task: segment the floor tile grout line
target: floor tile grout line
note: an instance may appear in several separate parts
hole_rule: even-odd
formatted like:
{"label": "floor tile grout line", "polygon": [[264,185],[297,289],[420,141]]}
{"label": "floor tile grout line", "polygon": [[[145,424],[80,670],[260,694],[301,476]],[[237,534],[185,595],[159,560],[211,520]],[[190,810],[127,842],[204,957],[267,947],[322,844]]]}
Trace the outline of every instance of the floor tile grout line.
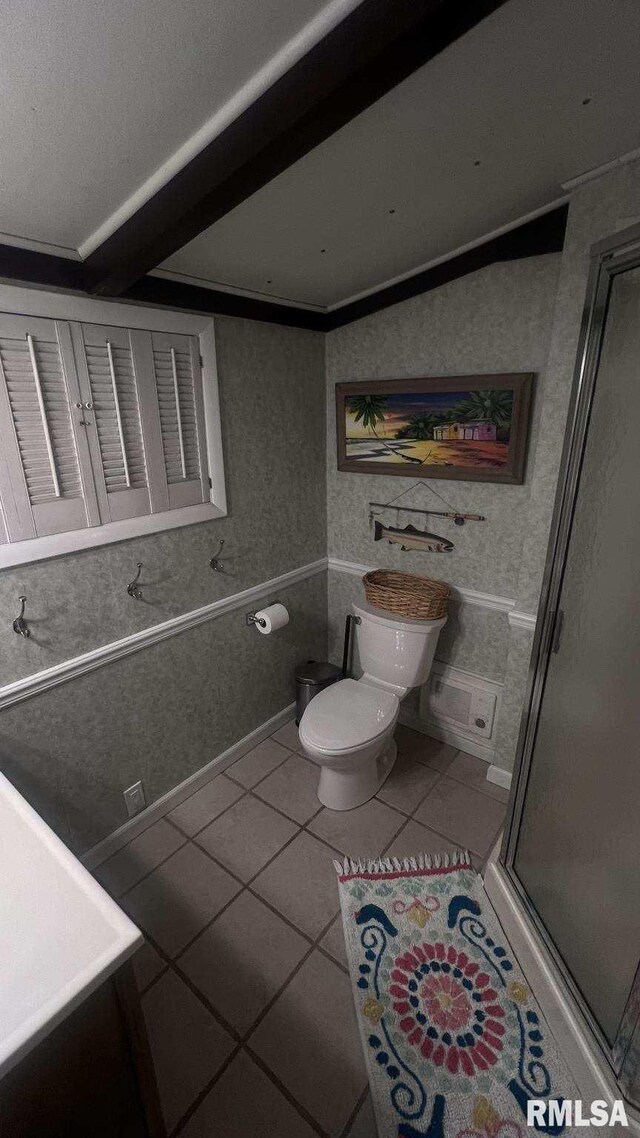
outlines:
{"label": "floor tile grout line", "polygon": [[[261,903],[278,917],[292,929],[310,943],[313,943],[313,938],[305,931],[298,926],[257,891],[253,888],[253,884],[261,874],[301,835],[302,826],[257,872],[248,882],[244,882],[210,851],[198,845],[199,849],[211,859],[215,865],[229,873],[242,887],[240,891],[224,908],[228,908],[232,901],[237,900],[243,890],[247,892],[256,900]],[[202,933],[208,930],[215,922],[224,910],[222,910],[202,927],[201,931],[185,948],[180,951],[175,959],[179,959]],[[339,851],[323,842],[334,855],[340,855]],[[335,920],[336,914],[334,912],[329,925]]]}
{"label": "floor tile grout line", "polygon": [[[411,818],[438,784],[443,776],[443,772],[437,772],[437,776],[434,781],[429,787],[414,808],[413,813],[408,813],[407,816]],[[407,812],[398,807],[387,802],[376,794],[376,799],[386,805],[387,805],[401,813],[406,814]],[[384,786],[383,782],[383,786],[378,789],[382,790]]]}
{"label": "floor tile grout line", "polygon": [[[184,1126],[234,1057],[243,1049],[253,1058],[255,1053],[246,1045],[263,1020],[314,952],[319,950],[335,966],[348,975],[347,971],[328,955],[320,946],[320,940],[325,936],[335,919],[334,913],[327,925],[323,927],[315,941],[309,943],[307,951],[272,997],[243,1034],[236,1030],[215,1008],[204,994],[175,961],[171,966],[178,977],[184,982],[212,1016],[234,1040],[237,1044],[233,1054],[203,1090],[172,1132],[170,1138],[178,1132],[178,1128]],[[265,1062],[261,1060],[261,1068],[265,1074],[282,1093],[284,1085]],[[289,1090],[285,1097],[300,1111],[301,1106]],[[302,1106],[302,1116],[308,1121],[312,1118]],[[324,1136],[324,1132],[317,1122],[315,1126],[316,1131]]]}
{"label": "floor tile grout line", "polygon": [[198,1093],[194,1100],[180,1118],[174,1127],[166,1138],[176,1138],[202,1103],[212,1089],[215,1084],[222,1076],[242,1050],[241,1044],[237,1044],[216,1073]]}
{"label": "floor tile grout line", "polygon": [[[238,892],[216,913],[184,947],[179,950],[177,955],[170,957],[158,943],[145,932],[146,937],[164,960],[171,965],[179,960],[202,934],[207,931],[230,906],[240,897],[240,893],[246,890],[255,900],[259,901],[282,921],[307,941],[312,942],[310,935],[296,925],[283,913],[275,907],[258,892],[252,888],[253,883],[273,861],[277,859],[300,835],[303,827],[298,827],[298,831],[289,838],[285,843],[253,876],[249,878],[248,882],[244,881],[209,850],[202,846],[196,841],[190,840],[192,844],[212,861],[214,865],[221,869],[240,885]],[[321,842],[336,855],[340,852],[332,846],[327,846],[327,842]],[[329,924],[335,922],[335,913]],[[149,987],[156,981],[151,981]]]}
{"label": "floor tile grout line", "polygon": [[229,868],[219,857],[206,847],[202,845],[195,839],[193,844],[204,853],[217,865],[228,873],[236,880],[240,882],[244,888],[248,888],[266,868],[268,868],[277,857],[294,842],[301,832],[302,827],[295,823],[298,829],[256,872],[245,881],[234,871]]}
{"label": "floor tile grout line", "polygon": [[[211,817],[200,827],[192,834],[188,834],[168,815],[165,816],[165,820],[182,835],[186,838],[187,841],[191,841],[222,816],[229,810],[247,796],[250,792],[240,786],[241,785],[233,781],[233,785],[243,792],[231,803],[223,808],[220,813]],[[174,808],[179,810],[179,807]]]}
{"label": "floor tile grout line", "polygon": [[[140,1001],[142,998],[150,989],[167,971],[171,966],[162,957],[163,966],[157,974],[147,983],[144,986],[137,989]],[[152,946],[155,951],[155,945]]]}
{"label": "floor tile grout line", "polygon": [[[458,846],[461,844],[458,840],[442,832],[430,824],[428,825],[415,816],[417,812],[435,790],[441,781],[443,777],[447,777],[447,771],[440,772],[439,776],[426,793],[419,803],[415,807],[412,813],[406,815],[407,820],[414,821],[417,825],[422,825],[447,841],[452,842]],[[470,847],[466,847],[477,857],[484,860],[488,854],[482,854]],[[460,780],[454,779],[459,785],[467,786],[467,789],[475,790],[476,788],[470,786],[466,783],[462,783]],[[488,798],[506,807],[506,804],[500,803],[498,799],[495,799],[491,796],[486,794],[482,796]],[[489,848],[491,849],[495,840],[495,835]],[[400,812],[405,813],[397,807],[393,807]],[[377,799],[387,805],[383,800]],[[500,825],[503,826],[503,820]],[[480,791],[478,793],[483,794]]]}
{"label": "floor tile grout line", "polygon": [[370,1091],[370,1086],[368,1076],[367,1078],[367,1084],[349,1118],[340,1134],[339,1138],[348,1138],[352,1126]]}
{"label": "floor tile grout line", "polygon": [[282,920],[294,931],[311,943],[312,938],[289,919],[256,891],[252,888],[252,884],[271,863],[276,860],[285,849],[294,842],[299,835],[299,832],[290,838],[248,882],[244,882],[210,851],[198,845],[198,847],[217,867],[222,869],[230,875],[241,887],[231,900],[213,917],[204,925],[200,931],[185,947],[181,949],[173,960],[177,960],[182,957],[198,938],[211,927],[222,914],[234,901],[238,899],[243,891],[247,892]]}
{"label": "floor tile grout line", "polygon": [[[243,1047],[252,1058],[256,1053],[249,1047],[249,1042],[264,1019],[280,997],[290,985],[295,977],[302,969],[313,953],[318,951],[328,959],[330,963],[339,968],[349,977],[349,972],[331,958],[321,947],[321,942],[337,918],[335,913],[329,921],[321,930],[304,957],[292,971],[283,985],[251,1026],[243,1039]],[[266,1061],[262,1060],[264,1073],[269,1077],[277,1088],[283,1091],[284,1085],[277,1075],[271,1069]],[[299,1105],[293,1094],[290,1090],[287,1096],[294,1105]],[[316,1127],[319,1133],[325,1133],[316,1120]],[[304,1108],[305,1116],[311,1117]]]}
{"label": "floor tile grout line", "polygon": [[[495,796],[493,793],[473,784],[467,780],[464,780],[447,771],[441,772],[441,777],[446,777],[460,785],[481,795],[486,798],[489,798],[502,804],[505,805],[500,798]],[[460,753],[468,754],[466,751]],[[499,789],[506,789],[504,788],[496,787]]]}
{"label": "floor tile grout line", "polygon": [[245,1045],[252,1036],[271,1009],[293,980],[316,949],[316,944],[310,944],[304,955],[284,981],[274,995],[260,1012],[243,1035],[241,1044]]}
{"label": "floor tile grout line", "polygon": [[[188,843],[189,839],[184,836],[181,831],[177,831],[183,839],[182,843],[174,849],[165,857],[119,894],[112,893],[106,885],[102,886],[113,898],[118,904],[134,889],[168,861]],[[99,884],[102,884],[97,876],[96,878]],[[177,829],[175,828],[171,823],[173,829]],[[127,848],[126,845],[123,850]]]}
{"label": "floor tile grout line", "polygon": [[[268,806],[284,818],[302,828],[311,822],[324,808],[321,803],[319,807],[305,822],[301,822],[290,815],[285,813],[281,808],[262,798],[256,793],[249,791],[248,793],[263,805]],[[217,819],[213,819],[215,822]]]}
{"label": "floor tile grout line", "polygon": [[286,1086],[270,1069],[263,1059],[249,1046],[245,1043],[243,1050],[287,1100],[320,1138],[331,1138],[328,1134],[305,1108],[295,1098]]}
{"label": "floor tile grout line", "polygon": [[[261,895],[250,887],[246,888],[253,898],[261,903],[277,916],[295,932],[304,937],[304,939],[311,943],[314,943],[309,933],[304,932],[299,926],[295,925],[292,921]],[[336,914],[334,912],[333,920]]]}
{"label": "floor tile grout line", "polygon": [[343,964],[332,955],[321,943],[317,943],[315,946],[316,951],[320,952],[325,957],[339,968],[349,977],[350,975],[348,967]]}
{"label": "floor tile grout line", "polygon": [[[433,770],[438,770],[439,775],[448,777],[462,785],[463,785],[497,801],[502,801],[500,798],[495,796],[492,792],[476,786],[471,785],[468,781],[462,779],[450,772],[450,768],[461,753],[484,764],[485,760],[479,758],[466,751],[462,748],[458,748],[445,769],[441,770],[431,765],[428,759],[423,759],[419,757],[415,757],[414,761]],[[443,744],[448,747],[451,744]],[[487,763],[487,768],[491,764]],[[435,738],[429,736],[426,738]]]}
{"label": "floor tile grout line", "polygon": [[[431,826],[428,826],[412,815],[406,820],[413,822],[422,827],[429,830],[444,841],[452,843],[458,848],[464,848],[468,849],[470,853],[483,860],[487,855],[479,853],[478,851],[450,836],[438,830]],[[417,851],[420,852],[429,852],[427,851]]]}
{"label": "floor tile grout line", "polygon": [[242,1045],[242,1033],[237,1030],[226,1018],[222,1013],[218,1011],[208,998],[182,968],[176,961],[172,966],[172,970],[192,993],[202,1004],[217,1022],[236,1044]]}
{"label": "floor tile grout line", "polygon": [[268,800],[263,798],[258,793],[250,792],[251,795],[259,802],[264,805],[268,806],[287,819],[294,822],[299,826],[305,826],[315,818],[323,809],[322,805],[316,810],[303,822],[301,822],[290,814],[288,814],[278,806]]}
{"label": "floor tile grout line", "polygon": [[[232,781],[237,785],[242,787],[246,791],[251,791],[263,781],[283,765],[292,755],[297,753],[278,741],[274,740],[286,753],[284,757],[272,768],[262,776],[251,786],[247,786],[241,782],[238,778],[234,778],[232,774],[227,774],[227,771],[231,771],[236,764],[252,753],[252,751],[248,751],[245,755],[241,756],[223,772]],[[263,742],[275,738],[272,736],[268,736]],[[262,744],[258,744],[252,750],[256,749]]]}

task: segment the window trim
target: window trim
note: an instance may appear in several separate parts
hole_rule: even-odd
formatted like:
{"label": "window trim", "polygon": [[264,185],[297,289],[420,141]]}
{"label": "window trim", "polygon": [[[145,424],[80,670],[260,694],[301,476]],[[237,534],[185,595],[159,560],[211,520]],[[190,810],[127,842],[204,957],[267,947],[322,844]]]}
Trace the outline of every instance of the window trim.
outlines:
{"label": "window trim", "polygon": [[209,316],[102,300],[66,292],[50,292],[0,283],[0,311],[69,322],[76,321],[95,324],[118,325],[126,328],[198,336],[202,361],[202,390],[204,406],[205,438],[210,484],[210,501],[115,522],[0,545],[0,569],[19,566],[40,560],[222,517],[227,516],[214,320]]}

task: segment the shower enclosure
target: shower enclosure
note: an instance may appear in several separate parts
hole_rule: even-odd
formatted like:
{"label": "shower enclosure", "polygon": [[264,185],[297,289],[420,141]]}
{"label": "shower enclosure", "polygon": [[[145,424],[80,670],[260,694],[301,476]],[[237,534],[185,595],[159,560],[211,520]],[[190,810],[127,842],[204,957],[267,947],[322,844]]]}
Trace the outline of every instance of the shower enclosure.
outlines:
{"label": "shower enclosure", "polygon": [[640,1106],[640,722],[640,226],[594,248],[577,368],[518,752],[516,784],[500,859],[507,880],[548,952],[569,1000],[575,1001],[588,1031],[632,1104]]}

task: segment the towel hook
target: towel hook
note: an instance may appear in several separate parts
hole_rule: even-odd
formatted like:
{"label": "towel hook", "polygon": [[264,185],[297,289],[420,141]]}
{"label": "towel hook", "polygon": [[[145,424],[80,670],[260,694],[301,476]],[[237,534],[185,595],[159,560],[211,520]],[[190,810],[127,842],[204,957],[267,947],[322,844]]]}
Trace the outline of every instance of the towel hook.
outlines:
{"label": "towel hook", "polygon": [[216,572],[223,572],[222,566],[219,560],[225,543],[225,539],[221,539],[220,542],[219,547],[215,555],[210,559],[209,563],[211,568]]}
{"label": "towel hook", "polygon": [[138,563],[136,576],[134,578],[127,586],[127,592],[129,596],[137,600],[143,600],[143,593],[138,583],[142,567],[142,563]]}
{"label": "towel hook", "polygon": [[24,594],[18,598],[21,603],[21,609],[19,615],[14,620],[12,626],[14,632],[26,638],[28,638],[31,634],[30,630],[24,617],[25,610],[25,606],[27,598]]}

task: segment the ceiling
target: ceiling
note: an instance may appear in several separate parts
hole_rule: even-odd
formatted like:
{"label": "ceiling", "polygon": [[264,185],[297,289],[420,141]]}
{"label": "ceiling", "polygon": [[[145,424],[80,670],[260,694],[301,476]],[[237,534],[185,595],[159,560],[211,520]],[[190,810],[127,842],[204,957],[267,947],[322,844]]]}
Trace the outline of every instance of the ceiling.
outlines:
{"label": "ceiling", "polygon": [[3,0],[0,45],[0,233],[87,252],[98,229],[150,179],[161,172],[164,163],[180,162],[180,149],[193,153],[247,100],[252,100],[358,4],[358,0]]}
{"label": "ceiling", "polygon": [[[158,271],[203,285],[329,310],[419,268],[555,202],[562,194],[562,182],[640,146],[639,5],[636,0],[511,0],[378,101],[168,259]],[[0,231],[5,242],[58,247],[83,258],[307,50],[358,5],[358,0],[201,0],[106,0],[98,5],[75,0],[5,0],[0,45]]]}
{"label": "ceiling", "polygon": [[319,306],[331,306],[389,281],[548,204],[562,196],[561,182],[640,145],[640,72],[637,49],[640,38],[640,4],[632,0],[511,0],[395,89],[169,259],[162,267],[207,281]]}

